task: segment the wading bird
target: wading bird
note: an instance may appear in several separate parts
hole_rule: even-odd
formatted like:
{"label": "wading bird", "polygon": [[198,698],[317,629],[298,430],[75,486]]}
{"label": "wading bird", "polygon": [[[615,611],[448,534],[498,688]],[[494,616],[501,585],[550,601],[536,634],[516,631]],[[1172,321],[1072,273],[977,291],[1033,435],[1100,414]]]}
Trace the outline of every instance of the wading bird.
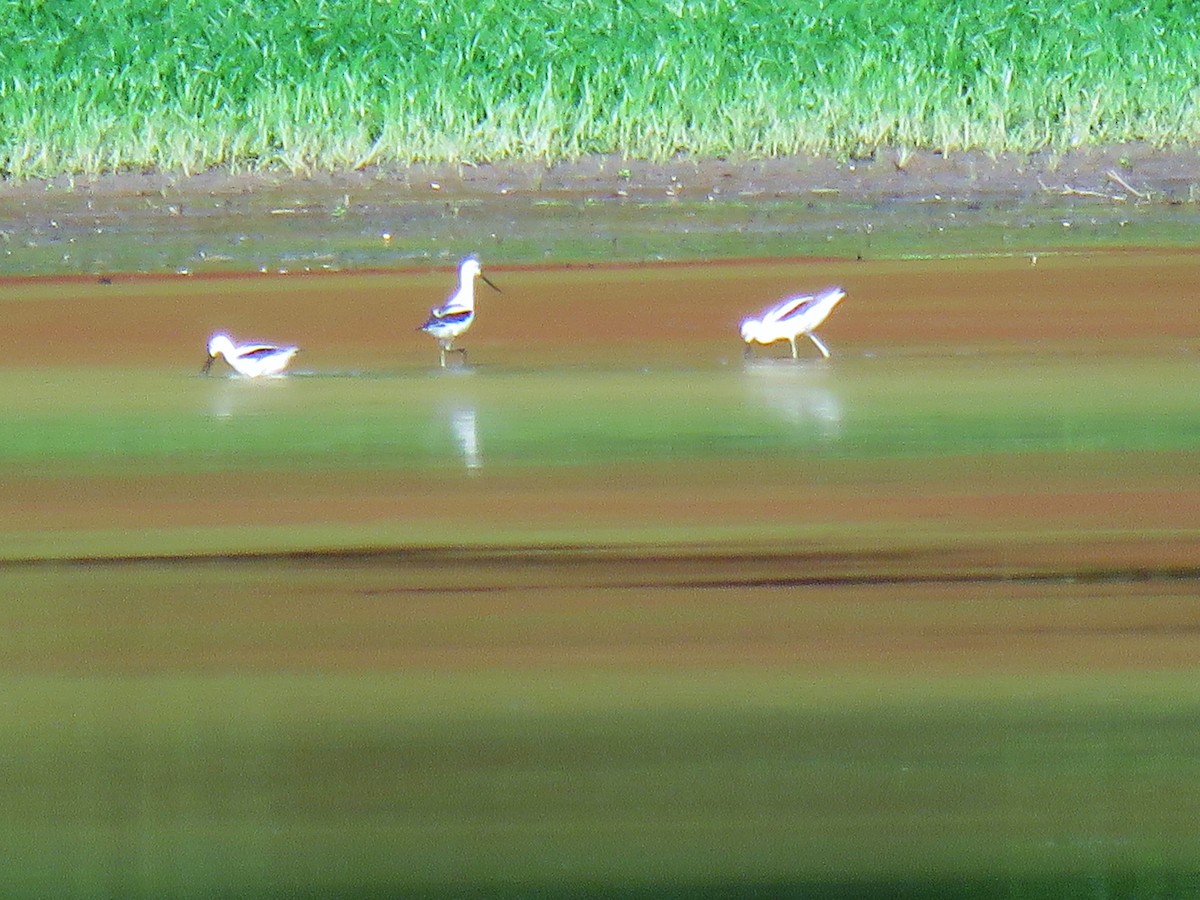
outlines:
{"label": "wading bird", "polygon": [[458,290],[442,305],[431,310],[429,318],[419,329],[435,337],[439,341],[441,366],[446,367],[446,353],[451,352],[453,341],[470,327],[475,316],[474,279],[479,277],[497,292],[502,291],[482,273],[480,261],[474,257],[466,257],[460,264]]}
{"label": "wading bird", "polygon": [[797,358],[796,338],[802,333],[810,339],[825,358],[830,356],[828,348],[813,332],[830,314],[834,308],[847,294],[839,287],[831,287],[816,295],[800,295],[787,298],[766,309],[757,317],[747,317],[741,322],[740,329],[742,337],[747,344],[747,356],[751,351],[753,343],[768,344],[782,340],[789,340],[793,358]]}
{"label": "wading bird", "polygon": [[211,336],[208,343],[208,355],[201,374],[208,374],[217,356],[223,356],[227,363],[239,374],[248,377],[257,377],[281,374],[299,348],[295,346],[281,346],[257,343],[237,344],[226,334],[218,332]]}

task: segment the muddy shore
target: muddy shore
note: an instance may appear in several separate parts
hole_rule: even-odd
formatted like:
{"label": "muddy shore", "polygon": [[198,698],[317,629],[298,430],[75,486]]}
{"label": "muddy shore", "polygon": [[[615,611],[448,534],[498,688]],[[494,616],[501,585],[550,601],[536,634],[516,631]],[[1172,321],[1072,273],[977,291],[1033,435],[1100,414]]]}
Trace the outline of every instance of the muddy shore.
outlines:
{"label": "muddy shore", "polygon": [[0,181],[0,202],[33,201],[66,192],[96,197],[168,195],[185,204],[190,197],[290,188],[294,190],[362,191],[372,187],[421,196],[463,197],[534,194],[650,200],[666,197],[710,200],[834,195],[855,202],[991,199],[1028,200],[1067,197],[1114,203],[1146,201],[1173,203],[1200,201],[1200,150],[1193,148],[1157,148],[1147,145],[1123,145],[1105,148],[996,155],[972,150],[953,154],[887,148],[865,158],[697,159],[681,157],[660,163],[600,156],[548,165],[540,161],[443,164],[416,163],[404,168],[371,168],[345,173],[212,170],[204,173],[127,173],[99,176],[62,176],[53,180]]}
{"label": "muddy shore", "polygon": [[882,152],[869,159],[675,160],[654,164],[599,156],[550,166],[539,162],[413,166],[332,174],[263,172],[147,173],[0,183],[0,275],[11,277],[123,273],[290,272],[451,267],[466,253],[479,253],[490,266],[756,258],[870,259],[1003,254],[1020,255],[1126,246],[1149,248],[1192,247],[1200,226],[1200,153],[1192,149],[1164,151],[1142,145],[1019,156]]}

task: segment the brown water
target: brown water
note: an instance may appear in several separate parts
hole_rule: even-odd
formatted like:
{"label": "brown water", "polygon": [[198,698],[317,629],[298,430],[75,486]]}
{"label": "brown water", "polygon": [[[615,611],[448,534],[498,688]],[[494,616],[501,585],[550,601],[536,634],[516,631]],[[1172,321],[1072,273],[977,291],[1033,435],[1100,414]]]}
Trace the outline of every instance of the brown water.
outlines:
{"label": "brown water", "polygon": [[[703,365],[742,358],[735,327],[742,316],[791,291],[829,283],[842,283],[851,297],[820,331],[842,355],[884,351],[954,356],[975,350],[1019,350],[1055,353],[1109,354],[1194,352],[1200,327],[1200,306],[1194,302],[1197,255],[1193,252],[1112,252],[1026,257],[872,261],[802,260],[594,267],[487,267],[505,293],[480,288],[481,315],[464,342],[475,365],[541,368],[563,364],[618,365]],[[454,286],[450,270],[369,274],[319,273],[235,277],[125,276],[6,281],[4,366],[101,365],[188,370],[192,359],[203,360],[206,336],[214,328],[301,344],[304,368],[320,372],[375,371],[428,366],[431,340],[415,329]]]}
{"label": "brown water", "polygon": [[[1016,896],[1179,895],[1195,889],[1200,853],[1196,837],[1200,539],[1196,270],[1193,253],[1109,253],[992,259],[487,269],[504,294],[483,293],[465,368],[435,372],[436,350],[414,327],[446,291],[448,272],[35,280],[6,283],[1,386],[9,435],[0,441],[1,746],[12,775],[0,790],[0,838],[15,895],[386,893],[736,894]],[[850,295],[821,331],[835,359],[742,363],[737,318],[791,289],[838,282]],[[260,384],[194,377],[213,328],[301,343],[300,378]],[[240,457],[230,427],[263,444]],[[271,456],[272,427],[296,442]]]}

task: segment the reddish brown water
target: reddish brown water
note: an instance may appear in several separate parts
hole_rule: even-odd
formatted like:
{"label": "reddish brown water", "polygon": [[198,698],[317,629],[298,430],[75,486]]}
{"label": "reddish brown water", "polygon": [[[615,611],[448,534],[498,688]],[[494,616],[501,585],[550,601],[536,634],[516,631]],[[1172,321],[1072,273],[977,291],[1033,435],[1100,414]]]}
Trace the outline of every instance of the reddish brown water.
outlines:
{"label": "reddish brown water", "polygon": [[[677,362],[703,365],[721,356],[740,357],[736,326],[741,317],[790,292],[829,283],[842,283],[850,297],[820,331],[842,354],[881,349],[942,354],[984,347],[1011,347],[1098,353],[1141,351],[1149,345],[1193,348],[1200,329],[1200,304],[1195,303],[1197,255],[1191,251],[1171,253],[1116,252],[1040,257],[865,262],[827,261],[740,261],[721,264],[567,268],[487,269],[505,293],[497,294],[480,285],[480,317],[464,342],[476,364],[538,367],[577,362],[592,364]],[[109,364],[138,367],[191,367],[191,358],[202,359],[205,338],[213,328],[299,343],[311,368],[427,365],[432,341],[415,330],[430,307],[438,304],[453,285],[452,271],[378,274],[255,275],[242,277],[113,276],[113,284],[75,278],[6,282],[5,366]]]}

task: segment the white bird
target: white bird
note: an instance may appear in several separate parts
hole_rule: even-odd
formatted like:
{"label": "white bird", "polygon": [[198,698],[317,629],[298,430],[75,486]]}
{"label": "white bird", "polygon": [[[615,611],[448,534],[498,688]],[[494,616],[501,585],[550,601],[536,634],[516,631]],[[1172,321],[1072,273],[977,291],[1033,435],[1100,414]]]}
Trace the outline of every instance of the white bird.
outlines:
{"label": "white bird", "polygon": [[810,339],[826,359],[830,356],[828,348],[813,332],[829,315],[846,294],[840,287],[831,287],[815,295],[800,295],[787,298],[766,309],[757,317],[747,317],[741,322],[740,329],[749,354],[753,341],[764,345],[785,339],[790,342],[793,358],[797,358],[796,338],[802,333]]}
{"label": "white bird", "polygon": [[458,289],[444,304],[431,310],[429,318],[419,329],[436,337],[439,343],[441,367],[446,367],[446,353],[451,351],[453,341],[470,327],[475,316],[474,279],[479,277],[497,292],[502,291],[482,273],[480,261],[474,257],[466,257],[460,264]]}
{"label": "white bird", "polygon": [[223,356],[228,364],[239,374],[248,377],[256,377],[281,374],[298,351],[298,347],[257,343],[237,344],[225,333],[218,332],[211,336],[208,343],[208,356],[201,373],[208,374],[217,356]]}

